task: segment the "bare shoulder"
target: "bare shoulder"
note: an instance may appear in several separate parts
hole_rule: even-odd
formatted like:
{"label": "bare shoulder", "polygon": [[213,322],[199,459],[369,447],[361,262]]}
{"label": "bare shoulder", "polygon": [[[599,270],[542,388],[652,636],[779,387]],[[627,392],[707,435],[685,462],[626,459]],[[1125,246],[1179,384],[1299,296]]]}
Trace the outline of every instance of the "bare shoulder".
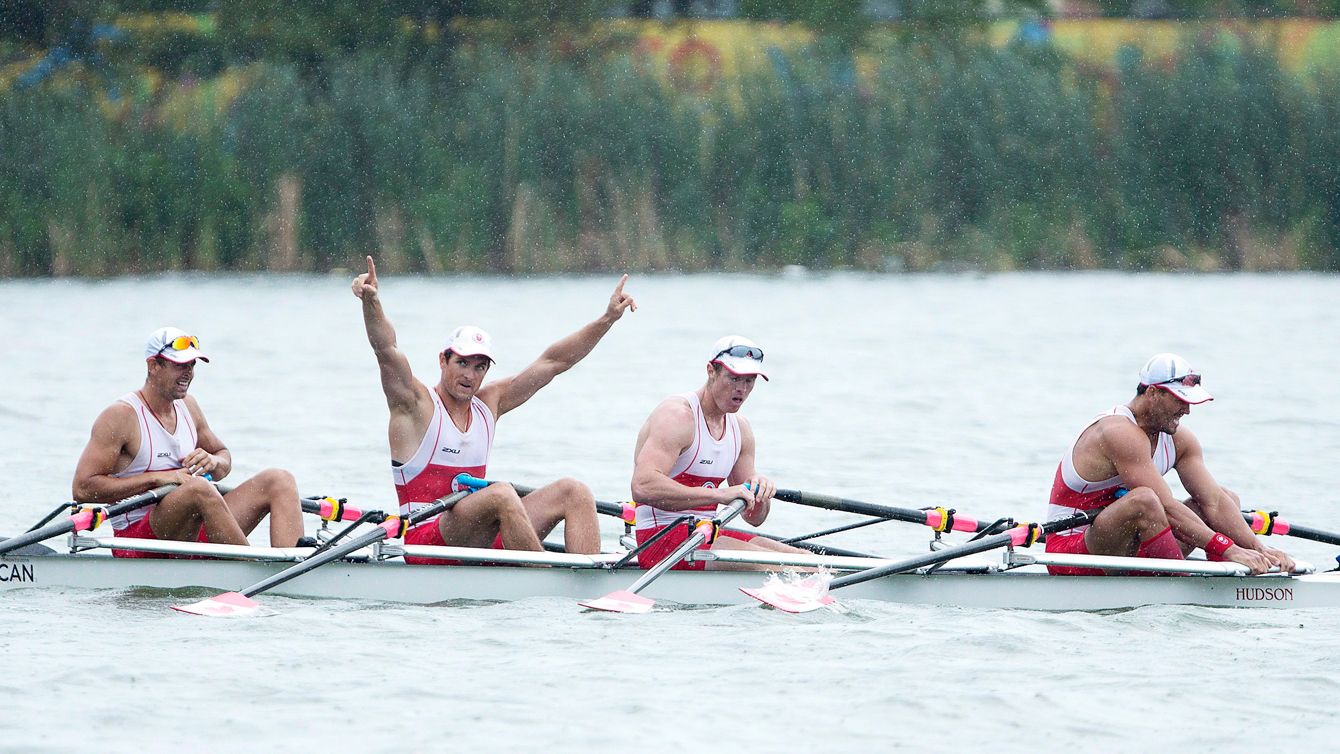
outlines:
{"label": "bare shoulder", "polygon": [[98,424],[107,422],[131,424],[135,423],[136,419],[136,411],[132,406],[122,400],[117,400],[102,411],[97,420]]}
{"label": "bare shoulder", "polygon": [[753,435],[751,423],[749,421],[746,417],[737,413],[734,415],[739,426],[742,436],[747,437],[752,437]]}
{"label": "bare shoulder", "polygon": [[695,432],[693,411],[687,400],[680,396],[672,396],[661,401],[650,414],[640,430],[635,448],[635,456],[639,465],[646,460],[644,456],[647,452],[665,462],[673,460],[674,455],[682,452],[693,444]]}
{"label": "bare shoulder", "polygon": [[659,442],[675,443],[685,446],[691,444],[694,433],[694,413],[688,401],[681,396],[675,395],[667,398],[660,402],[652,412],[645,423],[644,432],[647,437],[655,437]]}
{"label": "bare shoulder", "polygon": [[1139,426],[1122,416],[1111,416],[1098,420],[1092,429],[1099,445],[1108,456],[1112,457],[1135,454],[1144,457],[1148,456],[1149,440]]}
{"label": "bare shoulder", "polygon": [[138,421],[135,409],[125,402],[117,400],[101,412],[95,421],[92,429],[94,437],[102,437],[107,439],[128,437],[135,433]]}
{"label": "bare shoulder", "polygon": [[1201,451],[1201,446],[1198,439],[1190,429],[1179,425],[1173,436],[1174,447],[1179,459],[1194,455],[1198,455]]}
{"label": "bare shoulder", "polygon": [[[505,392],[517,375],[512,375],[493,380],[481,387],[475,396],[486,405],[496,419],[503,396]],[[424,397],[431,401],[431,397],[425,393]]]}
{"label": "bare shoulder", "polygon": [[663,400],[653,411],[650,418],[651,421],[668,427],[679,424],[683,424],[691,427],[694,420],[694,412],[688,400],[681,396],[675,395]]}
{"label": "bare shoulder", "polygon": [[198,402],[194,396],[187,394],[183,399],[184,402],[193,419],[198,423],[203,422],[205,417],[201,408]]}

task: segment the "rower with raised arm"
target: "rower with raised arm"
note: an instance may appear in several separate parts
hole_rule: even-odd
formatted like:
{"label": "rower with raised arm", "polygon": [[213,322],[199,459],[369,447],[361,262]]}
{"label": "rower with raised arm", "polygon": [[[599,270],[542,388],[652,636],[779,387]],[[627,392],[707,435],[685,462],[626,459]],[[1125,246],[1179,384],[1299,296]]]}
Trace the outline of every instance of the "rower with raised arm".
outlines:
{"label": "rower with raised arm", "polygon": [[[1200,547],[1211,560],[1231,560],[1261,574],[1275,566],[1288,573],[1295,564],[1287,554],[1264,546],[1243,520],[1238,496],[1218,484],[1206,467],[1199,441],[1181,422],[1192,406],[1214,400],[1201,385],[1201,375],[1178,355],[1166,353],[1150,358],[1141,371],[1135,398],[1095,417],[1066,450],[1054,479],[1048,518],[1054,521],[1082,510],[1102,509],[1091,525],[1048,535],[1046,552],[1179,559]],[[1177,500],[1163,476],[1175,469],[1190,498]],[[1061,575],[1106,575],[1101,569],[1049,566],[1050,573]]]}
{"label": "rower with raised arm", "polygon": [[[196,399],[188,394],[197,362],[209,362],[200,350],[199,340],[179,329],[165,326],[151,334],[145,348],[147,374],[143,387],[124,396],[102,412],[93,425],[91,437],[77,465],[71,490],[76,501],[86,503],[110,503],[168,484],[180,485],[156,504],[113,517],[111,521],[116,537],[206,542],[247,546],[247,536],[267,514],[270,518],[270,544],[275,547],[294,547],[303,533],[302,511],[295,480],[287,470],[267,469],[222,495],[206,478],[221,481],[232,469],[231,454],[209,425]],[[166,555],[113,549],[118,557],[162,558]]]}
{"label": "rower with raised arm", "polygon": [[[763,351],[751,341],[740,336],[726,336],[714,343],[706,363],[707,382],[697,390],[672,396],[658,404],[639,432],[635,450],[635,465],[631,488],[636,507],[636,535],[639,546],[647,545],[638,555],[639,566],[649,569],[687,540],[698,521],[713,519],[719,506],[741,497],[748,503],[741,517],[752,526],[760,526],[767,518],[776,485],[755,470],[755,441],[750,423],[737,413],[751,393],[759,376],[768,379],[762,369]],[[698,549],[725,549],[801,553],[806,551],[749,533],[720,529],[713,542],[706,542]],[[695,561],[676,564],[678,570],[767,570],[766,566]],[[686,515],[691,520],[675,524]],[[669,525],[675,529],[662,534]]]}
{"label": "rower with raised arm", "polygon": [[[537,360],[515,375],[482,384],[494,360],[490,337],[476,326],[456,327],[439,353],[440,379],[430,388],[413,376],[407,356],[397,347],[395,331],[383,312],[373,258],[367,257],[368,271],[353,280],[353,293],[361,300],[367,334],[379,365],[383,390],[390,410],[389,431],[392,473],[402,516],[457,489],[456,478],[461,473],[484,478],[496,419],[525,403],[556,376],[572,368],[590,352],[626,310],[637,310],[633,298],[622,291],[628,276],[621,278],[602,316],[547,348]],[[566,550],[570,553],[592,554],[600,551],[600,534],[594,497],[586,485],[570,478],[536,489],[522,499],[509,484],[495,483],[461,501],[452,509],[411,529],[403,540],[408,544],[541,551],[543,539],[563,521]],[[405,558],[414,564],[450,564],[440,559]]]}

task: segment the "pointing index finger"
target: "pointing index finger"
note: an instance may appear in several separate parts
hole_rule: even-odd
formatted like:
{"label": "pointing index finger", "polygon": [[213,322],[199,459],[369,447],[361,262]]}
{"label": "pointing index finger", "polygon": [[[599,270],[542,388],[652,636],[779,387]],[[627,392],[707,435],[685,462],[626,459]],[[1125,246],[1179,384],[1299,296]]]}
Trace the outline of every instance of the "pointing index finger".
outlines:
{"label": "pointing index finger", "polygon": [[628,278],[628,274],[624,274],[617,285],[615,291],[615,296],[621,296],[623,288],[625,283]]}
{"label": "pointing index finger", "polygon": [[376,274],[374,261],[372,256],[368,255],[366,258],[367,262],[369,278],[375,280]]}

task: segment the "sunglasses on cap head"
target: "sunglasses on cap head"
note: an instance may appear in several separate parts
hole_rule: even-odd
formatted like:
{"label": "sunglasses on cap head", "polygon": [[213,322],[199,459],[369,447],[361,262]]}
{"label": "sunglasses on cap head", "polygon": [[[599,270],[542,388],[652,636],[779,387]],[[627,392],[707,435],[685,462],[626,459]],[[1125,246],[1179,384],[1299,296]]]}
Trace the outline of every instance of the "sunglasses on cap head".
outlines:
{"label": "sunglasses on cap head", "polygon": [[723,350],[717,353],[711,361],[715,361],[724,355],[739,358],[748,358],[759,362],[763,362],[763,353],[761,349],[755,346],[740,345],[736,345]]}
{"label": "sunglasses on cap head", "polygon": [[170,341],[159,350],[160,354],[168,350],[183,351],[193,347],[198,349],[200,346],[199,340],[194,336],[181,336]]}
{"label": "sunglasses on cap head", "polygon": [[1184,376],[1171,379],[1156,383],[1154,385],[1165,385],[1177,383],[1187,387],[1193,387],[1201,384],[1201,375],[1193,373]]}

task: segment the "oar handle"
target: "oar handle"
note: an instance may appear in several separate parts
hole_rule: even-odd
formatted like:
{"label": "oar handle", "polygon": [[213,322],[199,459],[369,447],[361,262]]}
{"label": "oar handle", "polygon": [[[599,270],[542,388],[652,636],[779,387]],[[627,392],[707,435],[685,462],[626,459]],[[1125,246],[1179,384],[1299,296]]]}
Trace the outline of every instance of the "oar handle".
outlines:
{"label": "oar handle", "polygon": [[1003,533],[988,536],[959,545],[883,566],[850,574],[834,579],[829,585],[830,589],[839,588],[886,576],[904,572],[1005,546],[1029,546],[1048,534],[1088,524],[1099,512],[1095,510],[1085,511],[1041,525],[1033,523],[1018,525]]}
{"label": "oar handle", "polygon": [[743,498],[737,498],[730,503],[728,507],[713,519],[700,521],[689,538],[667,557],[663,559],[650,569],[626,591],[636,594],[665,572],[672,568],[706,541],[711,531],[720,527],[732,520],[744,510],[747,504]]}
{"label": "oar handle", "polygon": [[306,513],[318,515],[322,519],[328,521],[353,521],[361,518],[364,512],[355,507],[348,505],[345,498],[336,499],[329,497],[309,497],[301,500],[302,510]]}
{"label": "oar handle", "polygon": [[971,517],[958,514],[955,510],[936,507],[926,510],[902,508],[795,490],[778,489],[773,498],[786,502],[824,509],[870,516],[925,525],[939,531],[979,532],[987,528],[989,524],[980,522]]}
{"label": "oar handle", "polygon": [[1278,512],[1259,511],[1242,511],[1243,518],[1247,522],[1254,533],[1265,536],[1274,535],[1286,535],[1323,543],[1340,546],[1340,535],[1322,530],[1300,525],[1293,524],[1279,516]]}

